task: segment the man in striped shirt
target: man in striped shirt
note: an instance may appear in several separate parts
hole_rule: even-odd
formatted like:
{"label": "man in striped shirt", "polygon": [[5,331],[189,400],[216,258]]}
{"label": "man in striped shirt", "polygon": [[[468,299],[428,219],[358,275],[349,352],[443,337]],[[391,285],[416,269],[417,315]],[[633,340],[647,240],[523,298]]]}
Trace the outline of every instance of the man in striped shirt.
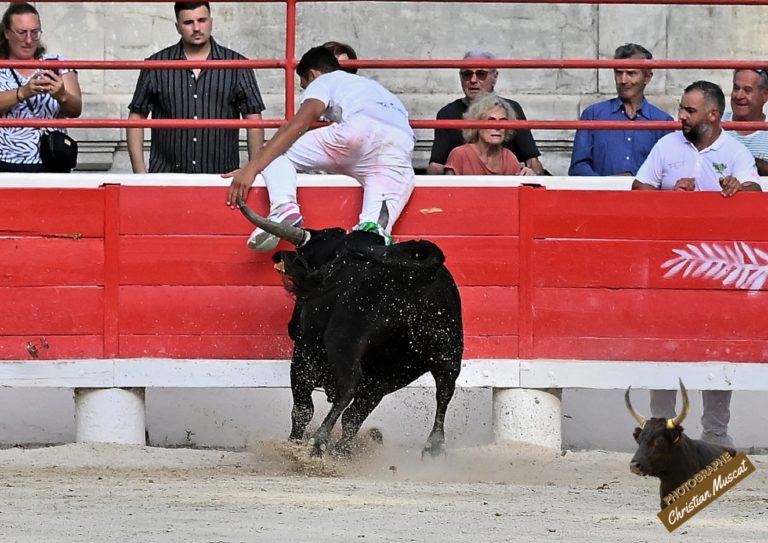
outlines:
{"label": "man in striped shirt", "polygon": [[[765,69],[759,68],[757,69],[742,69],[734,71],[730,103],[732,112],[728,112],[723,116],[723,121],[742,121],[765,122],[766,118],[763,109],[768,99],[768,74]],[[762,176],[768,176],[768,131],[756,130],[730,130],[729,134],[746,146],[755,158],[758,173]]]}
{"label": "man in striped shirt", "polygon": [[[154,119],[237,119],[242,116],[248,119],[260,119],[264,106],[253,71],[249,69],[200,69],[158,70],[149,69],[141,71],[132,101],[129,105],[129,119],[145,119],[151,114]],[[152,129],[149,167],[147,171],[144,156],[144,128],[128,128],[127,142],[133,173],[218,173],[239,167],[239,130],[214,128]],[[177,2],[174,6],[176,17],[176,28],[182,39],[178,43],[152,55],[148,60],[241,60],[245,57],[216,43],[211,36],[213,23],[208,2]],[[247,130],[248,156],[254,156],[264,141],[264,129],[251,127]]]}

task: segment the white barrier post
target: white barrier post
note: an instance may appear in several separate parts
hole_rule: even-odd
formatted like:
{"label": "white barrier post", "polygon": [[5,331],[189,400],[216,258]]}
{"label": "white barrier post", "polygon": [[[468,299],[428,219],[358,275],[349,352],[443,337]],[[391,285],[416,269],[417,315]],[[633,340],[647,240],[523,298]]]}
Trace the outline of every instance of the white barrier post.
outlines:
{"label": "white barrier post", "polygon": [[561,449],[561,389],[536,390],[519,388],[503,389],[493,388],[493,429],[495,442],[516,441],[557,449]]}
{"label": "white barrier post", "polygon": [[131,388],[127,389],[115,388],[94,389],[90,388],[75,389],[75,402],[76,442],[101,442],[146,445],[144,388]]}

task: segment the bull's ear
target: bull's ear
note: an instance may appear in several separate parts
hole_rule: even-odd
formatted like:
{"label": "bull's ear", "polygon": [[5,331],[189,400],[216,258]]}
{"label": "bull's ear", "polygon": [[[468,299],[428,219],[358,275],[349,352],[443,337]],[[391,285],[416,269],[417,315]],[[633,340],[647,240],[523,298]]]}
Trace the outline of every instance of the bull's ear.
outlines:
{"label": "bull's ear", "polygon": [[642,430],[640,427],[636,427],[633,433],[633,437],[635,440],[635,441],[639,443],[639,437]]}

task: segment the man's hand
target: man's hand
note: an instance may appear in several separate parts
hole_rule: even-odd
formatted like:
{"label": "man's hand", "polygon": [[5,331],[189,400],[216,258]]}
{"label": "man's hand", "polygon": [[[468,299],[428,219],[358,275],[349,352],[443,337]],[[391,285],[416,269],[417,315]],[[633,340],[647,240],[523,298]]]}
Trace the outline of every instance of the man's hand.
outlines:
{"label": "man's hand", "polygon": [[675,185],[674,190],[679,191],[695,191],[695,179],[690,177],[686,178],[679,178]]}
{"label": "man's hand", "polygon": [[733,176],[725,176],[718,181],[722,189],[722,195],[726,197],[732,196],[741,189],[741,184],[738,179]]}
{"label": "man's hand", "polygon": [[522,167],[521,165],[521,170],[518,174],[518,175],[525,176],[536,176],[537,174],[533,169],[523,165]]}
{"label": "man's hand", "polygon": [[254,181],[258,172],[252,173],[247,164],[246,167],[222,174],[222,178],[231,178],[232,180],[227,193],[227,198],[226,205],[234,209],[239,197],[243,201],[247,201],[248,192]]}

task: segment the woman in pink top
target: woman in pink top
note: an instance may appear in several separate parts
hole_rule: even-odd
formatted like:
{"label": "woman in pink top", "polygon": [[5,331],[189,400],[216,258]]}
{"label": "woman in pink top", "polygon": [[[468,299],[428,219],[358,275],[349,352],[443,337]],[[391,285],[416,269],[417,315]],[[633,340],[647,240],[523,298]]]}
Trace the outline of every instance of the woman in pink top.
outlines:
{"label": "woman in pink top", "polygon": [[[446,174],[465,175],[536,175],[533,170],[521,164],[512,152],[503,146],[504,141],[513,135],[513,130],[498,128],[487,129],[470,128],[463,130],[464,139],[467,143],[454,149],[449,155],[446,165]],[[506,101],[491,92],[473,101],[463,118],[469,120],[512,120],[516,118],[514,111]]]}

